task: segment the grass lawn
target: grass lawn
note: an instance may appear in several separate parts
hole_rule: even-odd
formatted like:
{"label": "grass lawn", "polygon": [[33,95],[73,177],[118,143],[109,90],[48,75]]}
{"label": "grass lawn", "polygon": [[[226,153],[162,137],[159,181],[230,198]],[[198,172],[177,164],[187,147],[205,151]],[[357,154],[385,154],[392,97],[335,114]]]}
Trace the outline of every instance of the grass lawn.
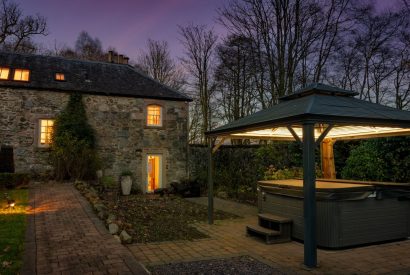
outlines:
{"label": "grass lawn", "polygon": [[[196,222],[205,222],[207,219],[207,207],[205,206],[193,203],[176,196],[160,197],[157,195],[129,195],[131,196],[121,197],[120,202],[116,205],[113,204],[109,205],[110,210],[115,213],[120,220],[124,222],[123,227],[133,236],[134,242],[151,242],[181,240],[189,240],[208,237],[191,225]],[[225,219],[236,218],[239,216],[220,211],[215,211],[214,219]]]}
{"label": "grass lawn", "polygon": [[[21,189],[19,190],[0,190],[0,274],[18,274],[22,264],[22,255],[25,237],[26,219],[26,208],[28,204],[28,190]],[[6,209],[7,203],[3,196],[6,191],[10,197],[16,201],[16,205],[14,209]]]}

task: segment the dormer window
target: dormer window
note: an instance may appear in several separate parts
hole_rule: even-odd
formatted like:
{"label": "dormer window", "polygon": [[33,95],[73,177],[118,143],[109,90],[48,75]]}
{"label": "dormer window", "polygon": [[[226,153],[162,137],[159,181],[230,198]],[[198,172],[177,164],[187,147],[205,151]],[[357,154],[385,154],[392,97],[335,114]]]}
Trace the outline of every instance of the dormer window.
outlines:
{"label": "dormer window", "polygon": [[14,75],[13,80],[18,81],[29,81],[30,71],[31,70],[25,69],[15,69],[14,71]]}
{"label": "dormer window", "polygon": [[158,127],[162,126],[162,107],[158,105],[148,105],[147,108],[147,126],[156,126]]}
{"label": "dormer window", "polygon": [[10,69],[5,67],[0,67],[0,79],[3,80],[8,80],[9,76]]}
{"label": "dormer window", "polygon": [[56,73],[55,76],[55,80],[58,81],[65,81],[65,74],[61,73]]}

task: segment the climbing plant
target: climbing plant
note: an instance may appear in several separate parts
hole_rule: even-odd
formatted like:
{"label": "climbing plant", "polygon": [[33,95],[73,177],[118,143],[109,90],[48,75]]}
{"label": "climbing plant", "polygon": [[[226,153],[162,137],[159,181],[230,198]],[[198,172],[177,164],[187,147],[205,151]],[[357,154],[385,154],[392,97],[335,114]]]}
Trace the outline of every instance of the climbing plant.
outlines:
{"label": "climbing plant", "polygon": [[81,94],[75,93],[70,95],[67,105],[64,110],[60,113],[56,119],[55,126],[52,137],[52,143],[51,160],[54,167],[55,176],[57,180],[70,179],[81,179],[94,177],[96,169],[98,169],[98,161],[95,138],[93,128],[88,124],[86,113]]}

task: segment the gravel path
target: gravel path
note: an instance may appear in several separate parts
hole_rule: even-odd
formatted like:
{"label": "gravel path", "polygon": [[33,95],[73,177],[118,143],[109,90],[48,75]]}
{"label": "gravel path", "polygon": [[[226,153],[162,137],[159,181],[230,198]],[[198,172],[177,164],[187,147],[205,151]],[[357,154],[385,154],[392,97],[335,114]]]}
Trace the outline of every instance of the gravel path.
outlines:
{"label": "gravel path", "polygon": [[284,274],[284,273],[249,256],[241,256],[232,258],[212,260],[197,261],[193,262],[174,263],[156,266],[149,268],[153,275],[170,274],[223,274],[227,275],[254,274],[262,275],[263,274]]}

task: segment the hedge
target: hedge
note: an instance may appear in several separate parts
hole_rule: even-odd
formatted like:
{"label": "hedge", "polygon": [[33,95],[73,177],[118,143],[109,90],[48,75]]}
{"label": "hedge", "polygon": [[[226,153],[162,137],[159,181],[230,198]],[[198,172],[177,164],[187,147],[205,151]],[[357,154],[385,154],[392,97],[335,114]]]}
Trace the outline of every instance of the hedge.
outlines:
{"label": "hedge", "polygon": [[9,189],[14,188],[21,185],[26,184],[30,181],[30,177],[28,174],[20,173],[0,173],[0,189],[3,188],[7,188]]}

